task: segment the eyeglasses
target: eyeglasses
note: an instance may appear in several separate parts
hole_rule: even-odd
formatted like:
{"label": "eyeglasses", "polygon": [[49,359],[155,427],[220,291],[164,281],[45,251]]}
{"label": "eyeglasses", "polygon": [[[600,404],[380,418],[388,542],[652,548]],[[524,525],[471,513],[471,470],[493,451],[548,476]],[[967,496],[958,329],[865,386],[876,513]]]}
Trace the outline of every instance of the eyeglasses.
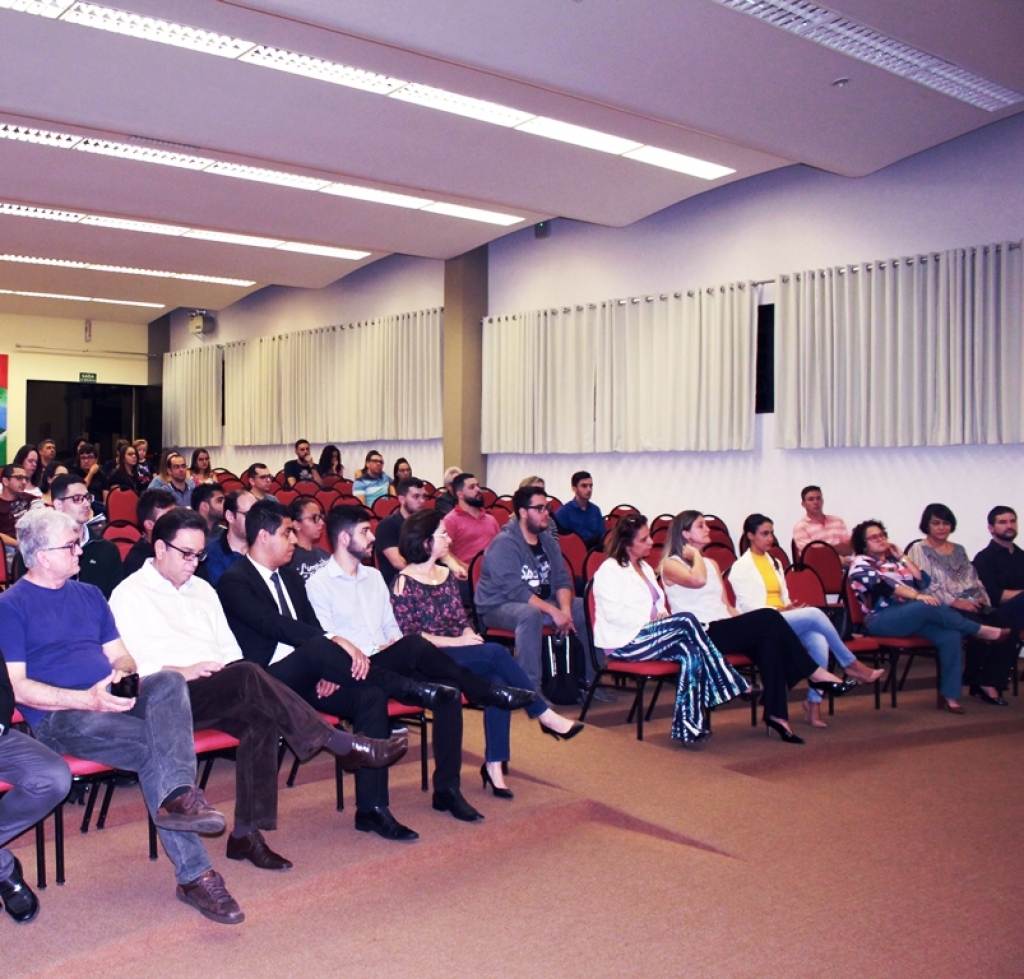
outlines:
{"label": "eyeglasses", "polygon": [[319,513],[314,513],[309,515],[301,517],[300,520],[307,520],[317,524],[324,522],[324,516]]}
{"label": "eyeglasses", "polygon": [[878,534],[868,535],[865,539],[869,542],[873,542],[871,543],[887,540],[888,538],[886,533],[876,533]]}
{"label": "eyeglasses", "polygon": [[25,480],[28,478],[26,474],[22,473],[14,473],[8,478],[12,480]]}
{"label": "eyeglasses", "polygon": [[194,561],[198,564],[206,560],[207,552],[204,550],[197,552],[185,550],[174,545],[169,542],[165,542],[166,546],[179,553],[185,561],[189,562]]}
{"label": "eyeglasses", "polygon": [[547,504],[538,504],[536,505],[530,505],[524,508],[528,510],[539,511],[547,511]]}
{"label": "eyeglasses", "polygon": [[96,498],[90,493],[83,494],[74,494],[66,496],[62,498],[65,501],[69,501],[77,505],[81,505],[83,503],[91,503]]}
{"label": "eyeglasses", "polygon": [[76,540],[67,544],[58,546],[42,548],[43,551],[57,551],[66,550],[71,554],[82,553],[83,549],[83,546],[80,540]]}

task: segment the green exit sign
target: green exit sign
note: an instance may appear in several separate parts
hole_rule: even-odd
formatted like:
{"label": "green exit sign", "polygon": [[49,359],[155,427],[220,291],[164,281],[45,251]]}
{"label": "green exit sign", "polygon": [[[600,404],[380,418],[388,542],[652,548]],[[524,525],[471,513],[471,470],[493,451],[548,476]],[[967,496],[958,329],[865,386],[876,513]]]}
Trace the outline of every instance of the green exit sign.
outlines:
{"label": "green exit sign", "polygon": [[94,372],[80,372],[79,377],[79,383],[89,383],[93,384],[97,383],[97,374]]}

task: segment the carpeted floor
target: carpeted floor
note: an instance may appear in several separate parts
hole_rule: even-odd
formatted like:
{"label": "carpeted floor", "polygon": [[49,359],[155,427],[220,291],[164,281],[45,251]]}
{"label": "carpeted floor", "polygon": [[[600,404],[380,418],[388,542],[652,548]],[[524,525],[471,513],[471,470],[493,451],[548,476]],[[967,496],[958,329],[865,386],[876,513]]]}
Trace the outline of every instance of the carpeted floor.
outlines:
{"label": "carpeted floor", "polygon": [[[68,814],[68,883],[42,891],[43,913],[28,927],[0,920],[0,977],[264,977],[269,976],[440,977],[528,975],[596,977],[833,977],[858,979],[975,976],[991,979],[1024,975],[1022,845],[1017,824],[1024,802],[1020,772],[1024,697],[1001,710],[969,701],[965,718],[934,710],[933,664],[917,668],[896,711],[860,692],[839,701],[828,731],[810,731],[793,700],[794,727],[809,743],[790,747],[752,727],[744,705],[715,713],[715,737],[703,751],[683,751],[668,740],[669,702],[660,705],[641,745],[624,723],[627,699],[592,711],[587,731],[569,744],[543,738],[522,713],[513,719],[512,803],[482,793],[477,774],[483,749],[480,715],[467,715],[464,793],[488,818],[471,826],[434,812],[419,787],[416,751],[392,771],[392,810],[423,837],[414,845],[393,844],[352,830],[352,811],[334,811],[332,761],[322,757],[303,767],[296,788],[281,791],[281,829],[268,839],[297,866],[278,875],[224,859],[224,840],[210,840],[210,851],[248,918],[240,927],[216,926],[174,899],[170,864],[146,860],[146,825],[137,788],[119,788],[106,830],[79,835],[73,809]],[[208,795],[230,813],[235,766],[218,761]],[[30,836],[15,845],[27,869],[35,860]]]}

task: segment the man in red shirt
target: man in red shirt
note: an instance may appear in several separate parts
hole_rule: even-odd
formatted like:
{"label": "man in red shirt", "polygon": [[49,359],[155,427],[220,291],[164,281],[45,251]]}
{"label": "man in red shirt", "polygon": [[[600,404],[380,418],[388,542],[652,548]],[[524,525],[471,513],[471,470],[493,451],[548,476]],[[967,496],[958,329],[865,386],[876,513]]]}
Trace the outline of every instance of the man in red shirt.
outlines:
{"label": "man in red shirt", "polygon": [[467,567],[475,555],[483,551],[500,530],[497,520],[484,510],[484,501],[481,487],[476,477],[470,473],[462,472],[453,479],[452,490],[459,504],[444,519],[444,527],[450,539],[451,553],[463,567]]}

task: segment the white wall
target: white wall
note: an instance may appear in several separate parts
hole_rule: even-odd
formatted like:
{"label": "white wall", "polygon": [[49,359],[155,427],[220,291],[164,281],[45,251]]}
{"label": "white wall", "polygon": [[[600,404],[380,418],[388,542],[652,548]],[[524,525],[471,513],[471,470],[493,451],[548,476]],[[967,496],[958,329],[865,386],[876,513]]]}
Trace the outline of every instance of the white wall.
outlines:
{"label": "white wall", "polygon": [[[443,306],[444,262],[396,255],[371,264],[319,291],[270,286],[219,312],[216,333],[205,337],[194,337],[187,332],[187,318],[182,311],[172,317],[171,351],[204,344],[225,343],[255,337],[288,333]],[[418,442],[338,443],[348,476],[362,466],[366,453],[373,448],[382,453],[389,472],[396,457],[408,457],[415,473],[437,483],[443,472],[441,440]],[[291,443],[277,446],[210,446],[213,465],[237,472],[260,460],[276,471],[295,454]],[[348,399],[358,399],[359,390],[338,394]],[[313,445],[314,457],[318,459],[323,443]],[[295,439],[305,437],[305,433],[295,432]]]}
{"label": "white wall", "polygon": [[[80,372],[91,372],[97,374],[97,382],[105,384],[147,385],[147,367],[148,331],[145,325],[92,321],[92,341],[85,342],[85,320],[6,314],[0,314],[0,352],[9,355],[8,402],[8,460],[26,440],[26,412],[27,380],[78,382]],[[30,433],[33,442],[38,441],[37,433]]]}
{"label": "white wall", "polygon": [[[536,240],[531,228],[510,235],[490,246],[490,310],[493,315],[747,279],[770,279],[782,272],[1024,237],[1024,117],[1018,115],[864,178],[848,179],[798,166],[759,176],[694,198],[625,229],[606,229],[556,219],[548,239]],[[758,418],[756,449],[750,452],[528,457],[493,455],[488,458],[488,483],[499,492],[511,491],[522,476],[536,472],[546,477],[550,493],[567,498],[571,472],[585,467],[595,475],[595,500],[605,508],[632,501],[650,515],[693,507],[722,516],[736,534],[745,515],[758,509],[777,521],[780,538],[787,544],[792,526],[801,513],[798,489],[810,482],[822,484],[828,511],[841,514],[850,524],[873,515],[883,519],[900,544],[918,536],[917,525],[924,504],[940,499],[959,517],[958,539],[972,552],[988,542],[983,516],[995,502],[1024,508],[1024,445],[894,450],[776,450],[771,416]],[[671,392],[665,392],[666,409],[671,411]]]}

